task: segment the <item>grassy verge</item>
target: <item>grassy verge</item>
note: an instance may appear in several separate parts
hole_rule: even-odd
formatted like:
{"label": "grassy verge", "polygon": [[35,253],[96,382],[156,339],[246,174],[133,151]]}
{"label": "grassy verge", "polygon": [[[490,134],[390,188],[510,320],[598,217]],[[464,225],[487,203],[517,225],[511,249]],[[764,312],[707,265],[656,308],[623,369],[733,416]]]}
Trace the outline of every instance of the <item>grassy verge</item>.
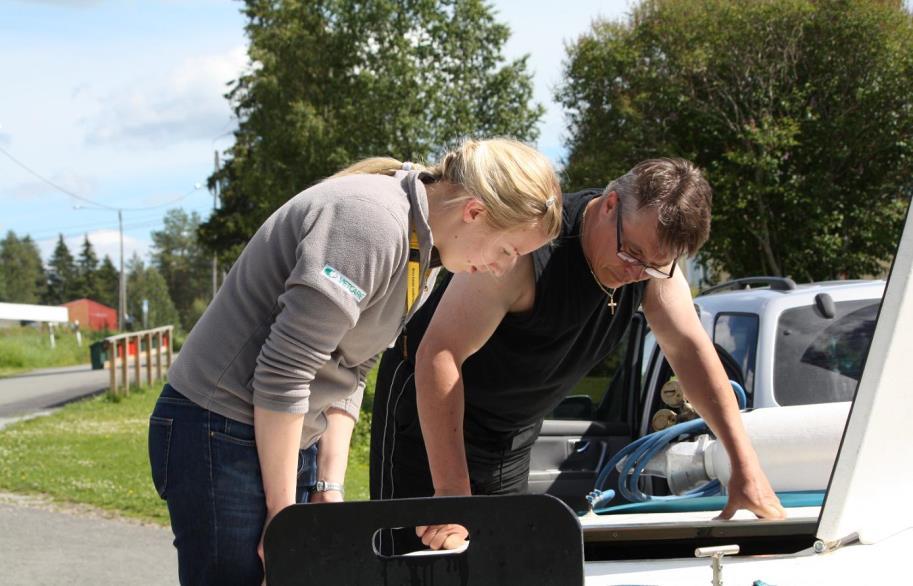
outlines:
{"label": "grassy verge", "polygon": [[[133,389],[128,397],[117,400],[105,395],[68,405],[52,415],[19,422],[0,431],[0,490],[23,494],[43,494],[57,502],[86,504],[130,517],[161,524],[168,524],[168,511],[152,487],[147,454],[147,425],[159,391],[157,387]],[[371,400],[373,396],[373,378],[365,400],[366,414],[357,426],[351,451],[346,483],[348,500],[368,499],[368,461]]]}
{"label": "grassy verge", "polygon": [[90,359],[89,346],[93,340],[89,335],[83,334],[81,347],[77,345],[75,333],[63,328],[55,329],[56,348],[51,348],[47,330],[28,327],[0,328],[0,377],[39,368],[66,366],[88,363]]}
{"label": "grassy verge", "polygon": [[19,422],[0,431],[0,488],[12,492],[30,494],[43,494],[58,502],[87,504],[135,518],[161,523],[167,523],[167,510],[156,494],[150,480],[146,443],[148,417],[157,396],[157,389],[142,388],[132,390],[130,396],[121,400],[101,396],[69,405],[52,415]]}
{"label": "grassy verge", "polygon": [[[167,509],[153,489],[150,477],[146,441],[148,418],[160,390],[156,387],[133,389],[128,397],[116,400],[105,395],[68,405],[50,416],[23,421],[0,430],[0,490],[17,493],[46,495],[56,502],[86,504],[134,518],[164,524],[168,522]],[[346,482],[348,500],[365,500],[369,499],[368,476],[371,412],[376,371],[369,374],[361,419],[356,428],[351,447]],[[595,378],[583,381],[573,392],[598,397],[604,392],[607,379]]]}

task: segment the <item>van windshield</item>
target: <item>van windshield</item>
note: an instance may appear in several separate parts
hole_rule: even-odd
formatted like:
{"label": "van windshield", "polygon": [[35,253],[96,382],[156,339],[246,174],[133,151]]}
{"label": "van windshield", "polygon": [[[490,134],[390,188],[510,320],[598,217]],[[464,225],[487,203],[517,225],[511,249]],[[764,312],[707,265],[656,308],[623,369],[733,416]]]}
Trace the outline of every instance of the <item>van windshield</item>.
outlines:
{"label": "van windshield", "polygon": [[787,310],[782,313],[778,322],[775,347],[774,378],[774,395],[777,402],[784,406],[852,400],[863,368],[874,331],[881,299],[838,302],[834,318],[829,319],[821,316],[812,305]]}

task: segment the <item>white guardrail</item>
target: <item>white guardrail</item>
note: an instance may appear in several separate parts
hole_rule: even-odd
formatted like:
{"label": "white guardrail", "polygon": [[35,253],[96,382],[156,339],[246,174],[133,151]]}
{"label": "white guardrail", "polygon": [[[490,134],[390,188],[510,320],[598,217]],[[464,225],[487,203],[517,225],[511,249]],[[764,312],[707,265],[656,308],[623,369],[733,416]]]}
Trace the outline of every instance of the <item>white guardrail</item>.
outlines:
{"label": "white guardrail", "polygon": [[[130,383],[129,364],[133,355],[134,384],[140,386],[143,357],[145,355],[145,383],[150,386],[154,380],[163,380],[163,374],[171,366],[173,358],[173,326],[162,327],[116,335],[105,338],[107,355],[110,366],[110,392],[116,395],[120,390],[117,373],[120,369],[123,393],[129,392]],[[155,367],[153,371],[153,354],[155,358]],[[165,364],[163,370],[163,354]]]}

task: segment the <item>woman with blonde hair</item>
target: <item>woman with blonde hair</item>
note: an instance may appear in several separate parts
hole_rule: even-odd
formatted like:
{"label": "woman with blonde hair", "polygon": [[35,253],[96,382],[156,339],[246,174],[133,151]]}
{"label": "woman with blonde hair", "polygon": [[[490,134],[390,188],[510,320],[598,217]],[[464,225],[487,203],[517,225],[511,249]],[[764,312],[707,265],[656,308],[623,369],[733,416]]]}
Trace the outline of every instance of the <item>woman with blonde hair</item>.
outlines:
{"label": "woman with blonde hair", "polygon": [[150,419],[149,448],[153,482],[160,496],[168,502],[182,584],[260,584],[263,574],[260,555],[263,527],[281,509],[296,502],[341,500],[348,444],[359,410],[367,372],[423,301],[440,265],[452,272],[489,272],[498,275],[512,268],[518,257],[538,248],[559,234],[561,218],[560,188],[551,164],[539,152],[514,140],[467,140],[430,167],[386,158],[366,159],[295,196],[273,214],[249,241],[218,293],[184,343]]}

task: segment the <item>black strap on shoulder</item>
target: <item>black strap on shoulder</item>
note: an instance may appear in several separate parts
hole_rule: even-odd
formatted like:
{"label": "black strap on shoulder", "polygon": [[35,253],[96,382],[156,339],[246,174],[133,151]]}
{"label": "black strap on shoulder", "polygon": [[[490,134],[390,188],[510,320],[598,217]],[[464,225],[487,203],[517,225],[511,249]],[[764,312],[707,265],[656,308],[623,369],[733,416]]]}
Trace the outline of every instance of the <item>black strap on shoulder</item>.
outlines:
{"label": "black strap on shoulder", "polygon": [[[269,524],[264,538],[266,577],[269,586],[286,586],[307,584],[477,586],[495,584],[522,584],[532,586],[583,586],[584,580],[583,540],[580,524],[575,515],[564,503],[548,495],[450,497],[294,505],[283,510]],[[470,531],[469,547],[460,553],[447,552],[428,555],[383,556],[375,552],[374,536],[380,529],[459,522]]]}

